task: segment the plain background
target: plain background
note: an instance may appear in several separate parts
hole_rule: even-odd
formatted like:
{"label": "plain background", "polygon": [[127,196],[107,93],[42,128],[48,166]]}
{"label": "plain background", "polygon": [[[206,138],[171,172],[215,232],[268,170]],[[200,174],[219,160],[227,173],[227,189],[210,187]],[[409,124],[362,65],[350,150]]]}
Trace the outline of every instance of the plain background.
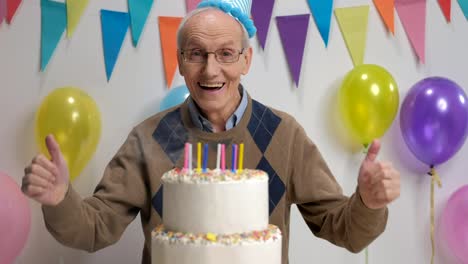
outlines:
{"label": "plain background", "polygon": [[[134,48],[128,31],[110,82],[106,82],[99,13],[100,9],[127,11],[127,0],[91,0],[72,39],[62,38],[45,72],[39,72],[40,44],[40,0],[24,0],[12,24],[0,26],[0,76],[1,85],[0,108],[0,169],[8,173],[19,184],[23,175],[23,169],[37,152],[34,136],[34,115],[43,98],[54,89],[65,86],[79,87],[94,98],[102,114],[102,136],[94,157],[73,184],[81,196],[90,195],[101,176],[105,166],[122,143],[133,126],[158,111],[160,102],[168,92],[165,82],[157,20],[158,16],[183,16],[185,12],[185,0],[156,0],[138,47]],[[254,58],[251,70],[242,82],[253,97],[268,105],[285,111],[296,117],[319,147],[346,194],[351,194],[356,188],[357,171],[364,156],[358,144],[349,140],[336,112],[336,95],[342,78],[353,66],[335,17],[332,17],[329,47],[325,48],[314,21],[310,21],[299,87],[294,86],[280,40],[274,16],[311,13],[305,0],[276,0],[265,51],[261,50],[256,38],[252,39]],[[337,0],[334,7],[347,7],[366,4],[370,6],[367,45],[364,62],[379,64],[392,73],[398,84],[401,102],[411,86],[423,78],[430,76],[445,76],[455,81],[467,90],[468,85],[468,23],[455,0],[452,7],[452,23],[447,24],[436,1],[430,0],[427,5],[426,64],[419,64],[396,12],[395,35],[388,34],[371,0]],[[429,263],[431,254],[430,231],[430,178],[426,175],[427,167],[416,159],[406,147],[400,133],[398,116],[384,137],[379,159],[391,161],[401,172],[402,180],[401,197],[391,205],[387,229],[369,248],[369,263],[389,264],[398,263]],[[32,221],[29,239],[16,263],[20,264],[39,263],[56,264],[67,263],[140,263],[143,240],[139,219],[132,223],[117,244],[93,254],[64,247],[54,240],[45,229],[39,204],[31,201]],[[352,254],[312,235],[294,205],[291,220],[290,263],[365,263],[364,252]],[[436,188],[436,223],[447,200],[452,193],[468,182],[468,145],[466,144],[451,160],[437,168],[442,178],[443,188]],[[436,234],[437,250],[436,263],[455,263],[442,249],[443,239]],[[181,85],[184,81],[177,73],[173,86]]]}

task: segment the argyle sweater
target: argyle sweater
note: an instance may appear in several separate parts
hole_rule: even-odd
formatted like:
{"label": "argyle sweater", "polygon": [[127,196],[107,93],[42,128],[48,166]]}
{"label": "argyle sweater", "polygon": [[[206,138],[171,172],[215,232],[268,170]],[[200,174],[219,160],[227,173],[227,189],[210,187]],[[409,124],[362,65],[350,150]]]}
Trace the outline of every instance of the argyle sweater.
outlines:
{"label": "argyle sweater", "polygon": [[[218,133],[211,133],[200,130],[192,122],[186,102],[178,106],[152,116],[133,129],[125,142],[107,166],[102,179],[96,188],[93,196],[83,199],[76,193],[71,184],[64,200],[56,207],[42,206],[47,229],[62,244],[92,252],[117,242],[127,225],[140,213],[145,240],[142,263],[151,264],[151,232],[161,221],[163,213],[161,175],[174,167],[183,167],[184,142],[200,142],[209,144],[208,167],[214,168],[216,161],[216,147],[218,143],[231,144],[245,143],[244,167],[265,170],[269,176],[269,221],[280,228],[283,234],[282,249],[282,264],[288,264],[288,251],[290,212],[291,205],[296,204],[308,226],[314,234],[350,251],[359,252],[384,231],[388,215],[387,208],[376,210],[367,209],[357,192],[349,198],[345,196],[315,145],[307,136],[304,130],[294,118],[285,113],[263,105],[249,97],[247,109],[239,123],[232,129]],[[230,167],[231,155],[226,152],[226,166]]]}

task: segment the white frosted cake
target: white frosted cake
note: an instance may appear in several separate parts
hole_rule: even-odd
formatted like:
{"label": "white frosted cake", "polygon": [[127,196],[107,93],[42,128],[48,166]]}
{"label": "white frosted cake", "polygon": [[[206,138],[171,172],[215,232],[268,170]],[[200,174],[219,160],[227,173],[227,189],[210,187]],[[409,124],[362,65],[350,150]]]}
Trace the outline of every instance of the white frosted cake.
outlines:
{"label": "white frosted cake", "polygon": [[281,233],[278,227],[268,224],[268,176],[265,172],[258,170],[245,170],[233,172],[228,170],[209,170],[199,173],[195,170],[173,169],[163,175],[162,180],[164,185],[163,194],[163,225],[158,226],[152,233],[152,264],[281,264]]}

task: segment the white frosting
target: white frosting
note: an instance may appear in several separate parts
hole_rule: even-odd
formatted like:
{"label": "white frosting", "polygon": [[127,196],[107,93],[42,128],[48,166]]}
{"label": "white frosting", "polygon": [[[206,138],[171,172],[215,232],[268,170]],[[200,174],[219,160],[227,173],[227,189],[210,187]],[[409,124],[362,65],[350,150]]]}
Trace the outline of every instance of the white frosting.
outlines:
{"label": "white frosting", "polygon": [[198,171],[197,169],[187,170],[189,169],[174,169],[165,173],[162,178],[163,183],[203,183],[226,182],[239,181],[262,180],[268,180],[268,175],[264,171],[248,169],[232,171],[230,170],[210,169]]}
{"label": "white frosting", "polygon": [[281,264],[281,234],[278,239],[270,239],[266,241],[261,241],[231,245],[226,245],[219,243],[196,244],[190,243],[174,243],[166,239],[161,239],[157,236],[153,236],[152,243],[152,264],[159,264],[221,264]]}
{"label": "white frosting", "polygon": [[256,230],[261,230],[266,229],[268,222],[268,178],[249,178],[251,179],[236,181],[226,181],[214,183],[185,181],[181,182],[165,182],[163,192],[163,222],[168,230],[180,232],[205,233],[209,232],[222,234],[241,233]]}

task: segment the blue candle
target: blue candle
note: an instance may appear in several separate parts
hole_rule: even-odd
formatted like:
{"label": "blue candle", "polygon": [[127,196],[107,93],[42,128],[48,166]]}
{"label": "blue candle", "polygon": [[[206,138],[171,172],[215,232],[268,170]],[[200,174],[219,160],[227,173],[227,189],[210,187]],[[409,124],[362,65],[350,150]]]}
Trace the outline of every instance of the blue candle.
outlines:
{"label": "blue candle", "polygon": [[235,172],[236,168],[236,144],[233,144],[232,147],[232,172]]}
{"label": "blue candle", "polygon": [[203,162],[203,171],[206,172],[207,170],[207,165],[208,149],[208,144],[204,144]]}

